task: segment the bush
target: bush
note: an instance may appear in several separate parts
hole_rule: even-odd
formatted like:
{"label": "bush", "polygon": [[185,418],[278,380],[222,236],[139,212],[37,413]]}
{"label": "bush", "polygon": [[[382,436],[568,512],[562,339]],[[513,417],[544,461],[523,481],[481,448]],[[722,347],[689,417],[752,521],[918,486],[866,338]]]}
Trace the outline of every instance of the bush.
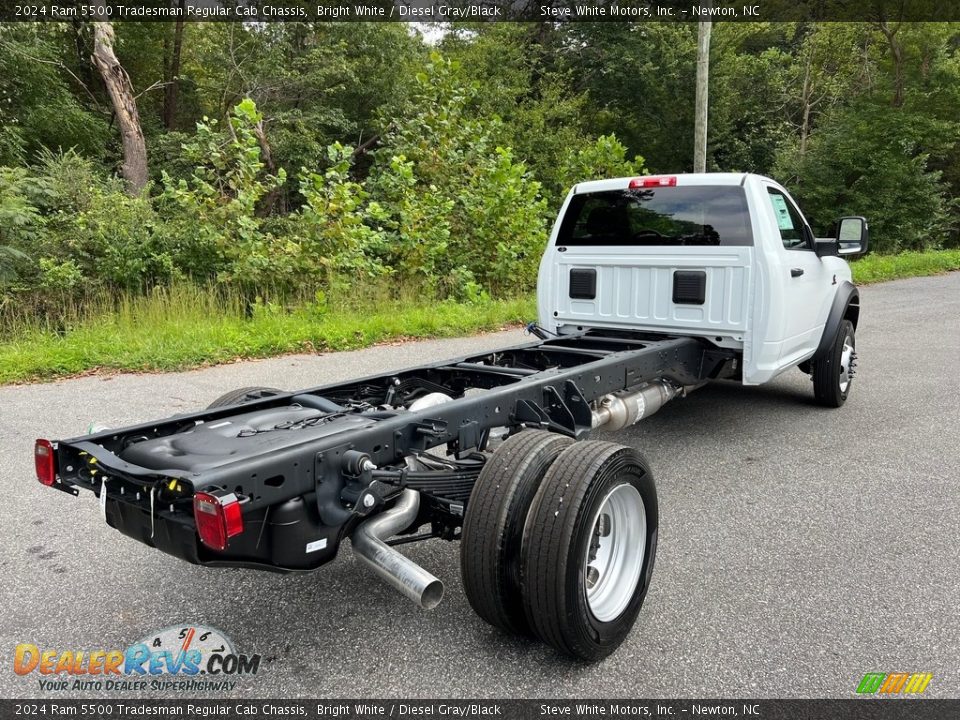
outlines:
{"label": "bush", "polygon": [[88,209],[76,215],[76,234],[72,243],[73,253],[82,260],[85,276],[103,281],[114,288],[139,289],[166,281],[180,273],[175,264],[173,252],[167,245],[168,239],[155,231],[156,216],[150,201],[141,197],[131,198],[120,192],[107,192],[97,188],[91,193]]}
{"label": "bush", "polygon": [[102,285],[113,288],[136,289],[167,280],[174,275],[173,258],[154,230],[157,220],[150,199],[127,197],[120,181],[115,178],[106,179],[96,173],[91,162],[72,151],[60,154],[44,153],[30,175],[21,182],[30,208],[36,215],[33,231],[18,238],[17,245],[36,260],[34,275],[49,285],[55,280],[44,281],[52,267],[69,267],[70,287]]}
{"label": "bush", "polygon": [[62,154],[44,153],[33,170],[0,168],[0,244],[19,251],[14,273],[4,272],[7,283],[28,291],[34,287],[67,289],[96,286],[131,289],[141,289],[150,284],[167,280],[174,274],[173,258],[159,242],[154,229],[155,215],[149,199],[127,197],[119,180],[99,177],[89,161],[70,151]]}
{"label": "bush", "polygon": [[377,152],[368,185],[389,239],[385,261],[405,276],[419,279],[441,295],[461,296],[475,294],[479,286],[494,292],[525,289],[535,281],[536,265],[547,234],[546,201],[541,197],[540,186],[514,158],[511,149],[497,146],[498,118],[472,118],[467,111],[476,88],[458,81],[458,66],[434,53],[423,71],[417,75],[407,118],[394,123],[384,139],[385,147]]}
{"label": "bush", "polygon": [[219,131],[217,121],[208,119],[197,125],[196,135],[183,146],[185,156],[196,166],[189,179],[174,180],[168,174],[163,174],[165,218],[171,221],[176,234],[181,237],[192,237],[192,247],[181,248],[181,252],[195,252],[203,270],[218,272],[221,280],[250,287],[289,279],[296,271],[298,253],[293,247],[262,230],[257,208],[259,202],[284,184],[286,177],[282,168],[276,176],[265,173],[255,128],[263,119],[252,100],[245,99],[236,106],[230,118],[228,131]]}
{"label": "bush", "polygon": [[35,189],[31,186],[33,181],[27,170],[20,168],[0,167],[0,246],[26,245],[33,239],[43,226],[43,220],[38,209],[31,200],[31,196],[35,194]]}
{"label": "bush", "polygon": [[817,133],[813,135],[804,158],[794,152],[782,156],[778,172],[785,177],[798,177],[795,193],[819,231],[825,232],[832,221],[841,215],[865,215],[871,223],[871,249],[879,254],[940,247],[950,232],[950,207],[939,173],[928,170],[928,155],[922,151],[919,139],[913,136],[925,123],[903,110],[895,112],[886,107],[836,110],[825,118]]}
{"label": "bush", "polygon": [[[420,75],[403,113],[389,124],[363,175],[353,166],[354,152],[338,143],[328,146],[325,169],[302,168],[297,180],[302,207],[293,213],[272,215],[287,178],[283,170],[270,174],[261,156],[262,116],[253,101],[245,98],[234,108],[226,126],[205,117],[193,135],[171,133],[157,150],[172,171],[160,174],[159,194],[128,197],[120,180],[97,171],[92,160],[75,152],[41,152],[31,169],[0,168],[0,285],[56,324],[64,320],[57,303],[75,303],[98,292],[143,291],[186,278],[201,283],[215,280],[241,294],[254,312],[295,291],[296,296],[324,298],[314,304],[322,313],[327,300],[356,294],[358,285],[384,287],[371,281],[389,275],[392,288],[417,286],[419,297],[476,302],[533,288],[550,215],[540,184],[502,141],[505,135],[498,117],[478,117],[473,108],[478,88],[463,81],[457,65],[434,54]],[[626,160],[626,148],[610,134],[584,147],[570,149],[554,176],[569,184],[588,178],[640,173],[643,159]]]}
{"label": "bush", "polygon": [[602,135],[591,144],[569,153],[563,167],[561,176],[567,189],[577,183],[590,180],[640,175],[645,172],[644,159],[639,155],[630,160],[626,159],[627,148],[613,135]]}
{"label": "bush", "polygon": [[368,194],[362,185],[349,179],[351,152],[337,142],[328,148],[330,167],[323,175],[302,170],[300,180],[300,191],[306,201],[297,219],[301,243],[302,271],[320,270],[324,272],[329,286],[333,279],[346,275],[358,278],[376,276],[386,271],[375,255],[383,250],[384,234],[367,223],[368,218],[375,221],[379,215],[379,206],[366,206]]}

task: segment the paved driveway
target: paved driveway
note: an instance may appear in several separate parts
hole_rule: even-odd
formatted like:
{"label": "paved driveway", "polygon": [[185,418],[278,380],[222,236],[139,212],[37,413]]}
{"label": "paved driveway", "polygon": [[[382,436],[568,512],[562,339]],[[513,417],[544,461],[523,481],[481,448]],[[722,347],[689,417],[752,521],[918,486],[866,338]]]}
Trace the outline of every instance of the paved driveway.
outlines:
{"label": "paved driveway", "polygon": [[797,370],[760,389],[713,384],[612,438],[645,451],[657,475],[661,512],[660,546],[653,585],[634,632],[617,654],[595,666],[574,664],[536,643],[504,636],[474,617],[461,591],[457,545],[436,541],[409,547],[408,553],[447,583],[447,597],[437,610],[424,613],[372,578],[346,549],[336,561],[311,576],[289,577],[251,571],[197,568],[142,546],[103,525],[93,496],[72,497],[41,488],[33,478],[31,448],[34,437],[75,436],[93,419],[115,426],[201,407],[226,390],[244,385],[307,386],[524,341],[519,331],[455,340],[413,343],[323,356],[293,356],[176,374],[80,378],[56,383],[0,388],[0,526],[4,543],[0,592],[0,696],[40,697],[36,674],[18,678],[12,671],[13,648],[20,642],[71,650],[123,647],[153,630],[185,622],[216,626],[232,637],[239,650],[269,658],[260,674],[241,680],[236,693],[248,696],[729,697],[850,696],[863,672],[922,671],[934,673],[927,696],[960,697],[960,374],[960,273],[866,287],[858,345],[861,362],[851,398],[839,412],[815,407],[808,378]]}

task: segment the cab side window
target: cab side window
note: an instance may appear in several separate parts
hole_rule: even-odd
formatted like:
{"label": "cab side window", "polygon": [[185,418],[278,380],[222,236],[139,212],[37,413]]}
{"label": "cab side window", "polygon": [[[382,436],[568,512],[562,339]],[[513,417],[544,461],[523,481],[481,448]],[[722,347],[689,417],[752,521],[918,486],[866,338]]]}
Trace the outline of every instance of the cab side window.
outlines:
{"label": "cab side window", "polygon": [[794,250],[811,249],[803,230],[804,222],[798,211],[791,201],[781,192],[773,188],[768,188],[768,197],[777,222],[783,246],[787,249]]}

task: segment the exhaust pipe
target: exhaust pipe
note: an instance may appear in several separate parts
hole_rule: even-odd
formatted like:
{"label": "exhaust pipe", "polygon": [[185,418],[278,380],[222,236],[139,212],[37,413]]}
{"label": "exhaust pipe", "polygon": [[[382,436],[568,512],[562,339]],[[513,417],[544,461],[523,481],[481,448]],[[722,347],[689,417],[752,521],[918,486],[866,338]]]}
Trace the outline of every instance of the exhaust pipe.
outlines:
{"label": "exhaust pipe", "polygon": [[592,428],[607,431],[615,431],[634,424],[640,420],[653,414],[665,404],[681,393],[685,394],[700,386],[692,386],[680,388],[665,381],[658,381],[644,385],[637,389],[606,395],[600,399],[592,414]]}
{"label": "exhaust pipe", "polygon": [[401,493],[393,507],[359,524],[350,537],[355,554],[386,582],[424,609],[432,609],[440,603],[444,590],[443,583],[424,569],[404,556],[384,542],[389,537],[409,527],[417,517],[419,506],[419,492],[408,488]]}

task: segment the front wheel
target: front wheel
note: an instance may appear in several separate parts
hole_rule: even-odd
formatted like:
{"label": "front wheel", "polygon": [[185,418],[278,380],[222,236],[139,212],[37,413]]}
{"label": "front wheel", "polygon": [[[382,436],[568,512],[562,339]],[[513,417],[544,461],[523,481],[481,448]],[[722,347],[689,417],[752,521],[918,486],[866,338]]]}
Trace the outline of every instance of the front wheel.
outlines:
{"label": "front wheel", "polygon": [[833,344],[826,353],[812,361],[812,375],[815,397],[818,403],[824,406],[836,408],[842,406],[848,397],[856,366],[855,331],[851,321],[844,319],[840,324]]}
{"label": "front wheel", "polygon": [[633,627],[649,587],[654,566],[658,528],[658,508],[654,480],[645,459],[633,449],[608,442],[577,442],[563,451],[545,475],[526,520],[521,557],[521,577],[524,608],[531,627],[540,638],[567,655],[590,661],[601,660],[619,647]]}

